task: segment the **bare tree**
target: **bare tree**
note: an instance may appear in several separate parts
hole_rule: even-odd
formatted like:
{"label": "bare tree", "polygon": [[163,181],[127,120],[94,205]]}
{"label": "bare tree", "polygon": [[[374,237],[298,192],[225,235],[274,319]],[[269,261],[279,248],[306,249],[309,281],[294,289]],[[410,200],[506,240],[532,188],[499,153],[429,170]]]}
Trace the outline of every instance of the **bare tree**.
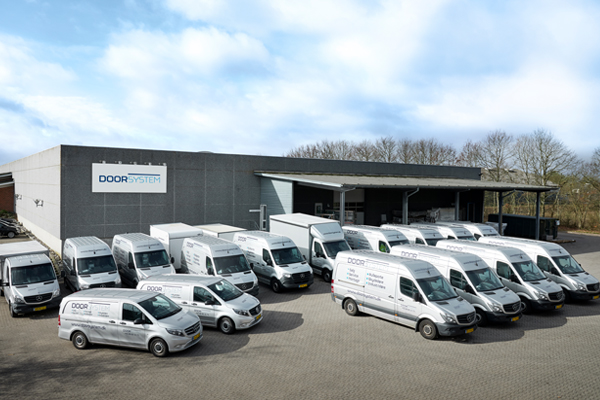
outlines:
{"label": "bare tree", "polygon": [[479,161],[481,150],[481,144],[468,140],[463,146],[461,151],[458,157],[457,163],[459,166],[470,167],[481,167]]}
{"label": "bare tree", "polygon": [[377,152],[376,154],[375,161],[384,162],[390,163],[397,162],[396,154],[397,144],[394,138],[390,136],[386,137],[382,137],[376,140],[375,147]]}
{"label": "bare tree", "polygon": [[456,162],[456,152],[453,147],[443,144],[436,139],[423,139],[419,140],[414,143],[414,163],[428,165],[454,165]]}
{"label": "bare tree", "polygon": [[407,164],[414,163],[414,146],[411,140],[406,138],[398,141],[397,144],[397,157],[398,162]]}
{"label": "bare tree", "polygon": [[488,134],[485,139],[481,142],[479,147],[478,162],[481,167],[487,169],[489,180],[498,182],[503,181],[510,181],[508,172],[514,165],[514,157],[515,153],[514,149],[512,136],[501,130],[497,130]]}
{"label": "bare tree", "polygon": [[353,148],[354,159],[360,161],[375,161],[377,151],[375,147],[371,142],[367,140],[363,140],[363,141],[359,143],[354,145]]}

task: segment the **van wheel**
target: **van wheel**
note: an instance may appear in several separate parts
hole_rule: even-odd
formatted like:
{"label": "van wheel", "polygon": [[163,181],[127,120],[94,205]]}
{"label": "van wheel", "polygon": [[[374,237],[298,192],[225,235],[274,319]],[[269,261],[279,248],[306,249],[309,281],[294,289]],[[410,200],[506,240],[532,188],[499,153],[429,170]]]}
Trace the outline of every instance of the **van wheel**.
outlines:
{"label": "van wheel", "polygon": [[522,312],[525,314],[530,314],[532,311],[531,302],[527,299],[523,297],[521,298],[521,302]]}
{"label": "van wheel", "polygon": [[437,333],[437,329],[434,323],[429,320],[423,320],[419,325],[419,331],[424,338],[430,340],[432,340],[436,338],[438,334]]}
{"label": "van wheel", "polygon": [[150,344],[150,350],[153,355],[157,357],[163,357],[167,355],[168,353],[168,348],[164,340],[158,338],[153,340],[152,340]]}
{"label": "van wheel", "polygon": [[12,232],[8,232],[7,236],[9,237],[7,238],[13,238],[15,237],[15,233],[11,231]]}
{"label": "van wheel", "polygon": [[478,308],[476,308],[476,313],[477,325],[482,327],[487,325],[488,323],[488,319],[484,311]]}
{"label": "van wheel", "polygon": [[9,302],[8,304],[9,306],[10,314],[12,318],[16,318],[18,317],[18,313],[16,313],[12,304],[12,303]]}
{"label": "van wheel", "polygon": [[565,298],[564,302],[566,303],[569,302],[569,304],[572,300],[571,293],[570,295],[569,291],[563,288],[564,298]]}
{"label": "van wheel", "polygon": [[329,283],[331,282],[332,274],[329,270],[324,268],[322,271],[322,277],[324,281]]}
{"label": "van wheel", "polygon": [[80,331],[76,331],[72,337],[72,342],[75,348],[79,349],[83,349],[87,348],[89,343],[87,338],[85,334]]}
{"label": "van wheel", "polygon": [[282,290],[282,286],[280,282],[276,279],[275,278],[271,280],[271,289],[276,293],[280,293]]}
{"label": "van wheel", "polygon": [[354,316],[358,315],[358,310],[357,305],[355,301],[351,299],[347,299],[344,305],[344,308],[347,314],[351,316]]}
{"label": "van wheel", "polygon": [[236,331],[235,330],[235,325],[231,319],[227,317],[224,317],[219,320],[218,326],[221,331],[225,334],[231,334]]}

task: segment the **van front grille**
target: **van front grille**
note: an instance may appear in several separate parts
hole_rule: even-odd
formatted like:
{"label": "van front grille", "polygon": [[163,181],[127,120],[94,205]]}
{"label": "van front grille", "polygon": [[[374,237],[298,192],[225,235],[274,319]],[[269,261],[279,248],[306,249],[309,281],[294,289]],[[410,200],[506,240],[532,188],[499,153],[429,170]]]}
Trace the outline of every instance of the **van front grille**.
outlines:
{"label": "van front grille", "polygon": [[193,325],[185,329],[185,333],[190,336],[195,334],[196,333],[200,330],[200,322],[198,322]]}
{"label": "van front grille", "polygon": [[253,287],[253,283],[251,282],[247,283],[235,284],[235,286],[239,288],[241,290],[245,291],[249,290]]}
{"label": "van front grille", "polygon": [[476,313],[471,313],[469,314],[458,315],[457,317],[458,323],[463,324],[470,324],[474,322],[476,318]]}
{"label": "van front grille", "polygon": [[557,292],[548,294],[550,300],[553,301],[559,301],[563,299],[564,295],[565,294],[561,291]]}
{"label": "van front grille", "polygon": [[52,298],[52,293],[44,293],[46,294],[41,294],[29,296],[24,297],[25,302],[28,303],[38,303],[49,300]]}
{"label": "van front grille", "polygon": [[115,286],[115,282],[104,282],[106,283],[92,284],[91,283],[90,288],[114,288]]}
{"label": "van front grille", "polygon": [[261,308],[260,304],[253,308],[249,311],[252,316],[256,316],[257,315],[261,312]]}
{"label": "van front grille", "polygon": [[519,302],[508,304],[503,305],[503,308],[506,313],[512,313],[517,312],[520,310],[521,306],[520,300]]}
{"label": "van front grille", "polygon": [[599,290],[600,288],[600,283],[595,283],[597,284],[591,284],[587,285],[587,290],[591,292],[595,292]]}
{"label": "van front grille", "polygon": [[310,273],[308,272],[302,272],[300,273],[292,274],[292,278],[294,283],[301,283],[308,282],[310,278]]}

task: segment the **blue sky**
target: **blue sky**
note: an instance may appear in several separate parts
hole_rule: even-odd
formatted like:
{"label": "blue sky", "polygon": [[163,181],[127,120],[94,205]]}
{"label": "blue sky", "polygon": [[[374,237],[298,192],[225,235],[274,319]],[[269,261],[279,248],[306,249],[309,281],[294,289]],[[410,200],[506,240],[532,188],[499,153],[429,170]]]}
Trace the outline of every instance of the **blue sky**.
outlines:
{"label": "blue sky", "polygon": [[71,1],[5,0],[0,18],[0,165],[60,144],[180,150],[279,156],[299,145],[337,139],[358,141],[386,136],[416,139],[435,137],[459,150],[467,139],[478,140],[491,131],[502,129],[514,136],[544,128],[585,159],[600,145],[600,1],[528,1],[430,0],[426,1],[322,0],[285,1],[263,0],[87,0]]}

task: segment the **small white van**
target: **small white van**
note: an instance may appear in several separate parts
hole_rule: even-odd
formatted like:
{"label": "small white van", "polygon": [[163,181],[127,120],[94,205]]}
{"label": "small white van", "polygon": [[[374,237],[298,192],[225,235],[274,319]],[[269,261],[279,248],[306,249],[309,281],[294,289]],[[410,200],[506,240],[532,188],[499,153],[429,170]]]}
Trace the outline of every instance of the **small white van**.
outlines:
{"label": "small white van", "polygon": [[121,279],[112,253],[108,245],[103,241],[96,237],[77,237],[66,239],[63,247],[62,258],[62,266],[65,273],[64,283],[66,287],[74,291],[100,287],[121,287]]}
{"label": "small white van", "polygon": [[218,276],[226,279],[241,290],[255,296],[259,293],[258,279],[250,267],[244,254],[237,244],[230,242],[230,241],[210,236],[199,236],[201,237],[186,238],[183,243],[181,261],[182,259],[182,270],[190,274],[214,276]]}
{"label": "small white van", "polygon": [[515,247],[523,251],[532,259],[548,278],[560,285],[564,292],[567,300],[571,299],[578,300],[596,300],[600,298],[600,283],[596,278],[584,270],[563,247],[555,243],[520,238],[506,237],[487,237],[480,240],[482,242],[497,245]]}
{"label": "small white van", "polygon": [[474,254],[452,251],[431,246],[407,245],[408,246],[393,246],[391,254],[403,257],[422,260],[431,263],[446,278],[457,293],[474,306],[478,318],[477,322],[479,326],[484,326],[489,322],[513,322],[519,320],[522,316],[520,298],[503,284],[496,275],[481,258]]}
{"label": "small white van", "polygon": [[262,309],[259,301],[255,297],[243,292],[224,278],[204,276],[176,274],[178,275],[164,275],[151,278],[139,283],[137,289],[155,292],[164,294],[185,310],[195,313],[200,319],[203,326],[218,327],[224,334],[231,334],[237,330],[248,329],[262,321]]}
{"label": "small white van", "polygon": [[489,236],[500,236],[496,230],[492,227],[486,224],[480,223],[475,223],[467,221],[436,221],[436,224],[444,225],[457,226],[462,227],[470,231],[476,240],[479,240],[480,237]]}
{"label": "small white van", "polygon": [[304,259],[303,255],[292,240],[286,237],[262,231],[246,231],[234,233],[233,242],[238,245],[245,255],[259,281],[270,286],[273,291],[277,293],[282,291],[282,289],[307,288],[313,284],[314,280],[312,269]]}
{"label": "small white van", "polygon": [[112,251],[121,277],[130,287],[136,287],[138,282],[149,277],[156,275],[175,273],[175,269],[171,263],[162,243],[157,239],[141,233],[129,233],[114,236],[112,244]]}
{"label": "small white van", "polygon": [[544,274],[524,252],[516,248],[493,245],[479,242],[449,240],[438,242],[437,247],[462,252],[474,254],[482,258],[492,270],[496,272],[503,284],[517,294],[521,298],[524,314],[532,311],[555,310],[562,308],[565,300],[562,289],[555,283],[547,278]]}
{"label": "small white van", "polygon": [[65,297],[60,304],[58,320],[58,335],[60,339],[70,340],[77,349],[84,349],[90,344],[104,344],[137,348],[148,350],[158,357],[166,356],[170,352],[182,351],[198,343],[202,338],[202,326],[199,319],[195,314],[185,311],[166,296],[154,292],[126,289],[97,289],[78,292]]}
{"label": "small white van", "polygon": [[438,232],[446,239],[451,239],[468,240],[475,241],[474,235],[470,231],[463,227],[446,225],[434,223],[425,223],[419,222],[417,223],[411,223],[410,227],[411,226],[416,227],[423,227],[432,229]]}
{"label": "small white van", "polygon": [[434,266],[424,261],[408,259],[385,253],[362,250],[341,252],[337,255],[334,270],[334,278],[331,283],[332,299],[352,316],[362,312],[417,329],[425,339],[434,339],[438,336],[453,336],[471,333],[477,328],[475,311],[472,305],[459,296]]}
{"label": "small white van", "polygon": [[342,227],[344,234],[344,236],[350,247],[355,250],[367,250],[378,251],[386,253],[390,253],[390,250],[393,246],[410,243],[404,234],[397,230],[386,229],[378,227],[363,225],[347,225]]}
{"label": "small white van", "polygon": [[412,225],[396,224],[383,224],[380,228],[395,230],[400,232],[408,239],[410,244],[419,244],[429,246],[435,246],[438,241],[445,239],[440,233],[430,228]]}

